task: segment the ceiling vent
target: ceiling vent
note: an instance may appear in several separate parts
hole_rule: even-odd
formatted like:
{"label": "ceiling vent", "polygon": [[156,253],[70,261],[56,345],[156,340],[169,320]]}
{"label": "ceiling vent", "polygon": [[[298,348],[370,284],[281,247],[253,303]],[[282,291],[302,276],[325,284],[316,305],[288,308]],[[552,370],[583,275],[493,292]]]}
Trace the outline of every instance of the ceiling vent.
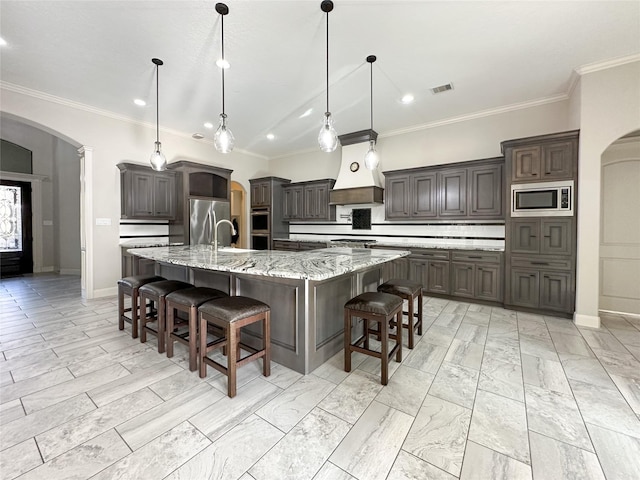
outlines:
{"label": "ceiling vent", "polygon": [[452,90],[453,90],[453,85],[452,83],[448,83],[440,86],[434,87],[430,89],[432,93],[433,94],[437,94]]}

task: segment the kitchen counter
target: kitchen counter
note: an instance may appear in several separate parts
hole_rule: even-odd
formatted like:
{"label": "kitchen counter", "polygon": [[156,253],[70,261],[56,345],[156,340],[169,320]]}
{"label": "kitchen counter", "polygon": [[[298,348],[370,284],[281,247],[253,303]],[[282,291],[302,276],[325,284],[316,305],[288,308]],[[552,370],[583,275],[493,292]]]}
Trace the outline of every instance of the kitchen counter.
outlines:
{"label": "kitchen counter", "polygon": [[291,239],[279,238],[274,240],[282,241],[301,242],[308,241],[306,242],[326,243],[327,247],[345,247],[351,245],[355,247],[366,248],[376,247],[384,249],[386,247],[395,248],[415,249],[413,248],[432,249],[465,250],[491,251],[504,252],[504,247],[489,246],[474,244],[472,240],[465,244],[461,243],[438,243],[426,241],[422,241],[418,239],[407,239],[407,241],[376,241],[372,242],[365,239],[355,242],[346,242],[338,240],[297,240]]}
{"label": "kitchen counter", "polygon": [[[130,248],[128,254],[154,264],[154,273],[169,279],[186,281],[194,285],[219,289],[231,295],[243,295],[267,303],[271,310],[271,335],[272,357],[274,361],[304,374],[309,373],[343,349],[344,315],[344,304],[355,296],[365,291],[376,291],[378,285],[387,279],[395,263],[411,253],[407,250],[394,250],[355,248],[329,248],[300,252],[272,251],[244,251],[240,249],[222,248],[216,253],[210,245]],[[255,347],[260,347],[262,335],[261,326],[255,324],[243,328],[243,341]]]}
{"label": "kitchen counter", "polygon": [[130,249],[129,253],[145,258],[165,263],[201,269],[293,279],[320,281],[385,263],[410,254],[408,250],[393,250],[358,248],[330,248],[298,252],[288,252],[269,250],[243,251],[239,249],[219,249],[217,254],[210,245],[198,245],[194,246],[177,246],[137,249]]}
{"label": "kitchen counter", "polygon": [[176,246],[180,246],[184,244],[181,242],[168,242],[164,240],[153,239],[149,239],[133,238],[135,239],[120,240],[119,246],[123,248],[140,248],[157,247]]}

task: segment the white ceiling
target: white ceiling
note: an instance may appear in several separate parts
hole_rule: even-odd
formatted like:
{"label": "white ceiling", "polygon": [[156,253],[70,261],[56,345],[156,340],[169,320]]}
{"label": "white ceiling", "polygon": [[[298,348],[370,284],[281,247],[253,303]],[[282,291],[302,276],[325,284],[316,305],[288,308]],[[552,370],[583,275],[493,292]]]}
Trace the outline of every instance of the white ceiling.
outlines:
{"label": "white ceiling", "polygon": [[[339,135],[369,128],[369,66],[364,59],[371,53],[379,57],[374,66],[374,129],[384,136],[444,120],[515,104],[552,98],[568,93],[572,71],[585,65],[640,53],[640,2],[636,1],[505,1],[334,1],[335,8],[329,15],[330,41],[330,106]],[[155,125],[155,70],[150,58],[159,57],[166,63],[160,70],[160,126],[189,134],[201,132],[210,140],[214,132],[203,127],[205,121],[216,123],[221,109],[221,74],[214,61],[220,56],[220,23],[214,1],[98,1],[57,1],[1,0],[0,5],[0,34],[9,44],[0,48],[0,80]],[[317,147],[317,135],[325,109],[325,15],[320,9],[320,0],[228,0],[230,12],[225,18],[225,54],[232,67],[226,71],[226,108],[230,127],[236,138],[236,148],[271,158]],[[434,96],[429,88],[451,82],[455,90]],[[416,99],[412,105],[401,105],[399,98],[410,91]],[[149,102],[143,109],[132,104],[136,96]],[[314,112],[306,118],[298,118],[310,107]],[[266,133],[276,134],[276,140],[266,140]]]}

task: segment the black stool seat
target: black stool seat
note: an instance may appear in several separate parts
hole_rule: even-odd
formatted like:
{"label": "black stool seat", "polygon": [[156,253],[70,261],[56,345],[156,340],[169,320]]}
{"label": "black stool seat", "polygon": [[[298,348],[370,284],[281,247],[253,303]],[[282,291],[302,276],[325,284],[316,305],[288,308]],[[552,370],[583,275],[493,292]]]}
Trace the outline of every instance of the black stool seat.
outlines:
{"label": "black stool seat", "polygon": [[[398,296],[382,292],[365,292],[349,300],[344,307],[344,341],[345,371],[351,372],[351,354],[355,351],[377,358],[381,359],[381,383],[386,386],[388,382],[388,368],[389,360],[395,353],[395,360],[400,363],[402,359],[402,309],[403,299]],[[363,319],[364,334],[352,341],[352,326],[354,317]],[[381,343],[379,352],[370,348],[369,337],[371,333],[376,333]],[[369,322],[374,322],[378,324],[378,330],[369,329]],[[393,335],[389,333],[390,323],[396,327],[396,331]],[[389,339],[395,340],[393,347],[389,350]]]}
{"label": "black stool seat", "polygon": [[[173,349],[174,341],[179,341],[189,346],[189,369],[194,372],[197,368],[198,332],[198,307],[207,301],[229,296],[226,293],[219,290],[207,287],[193,287],[175,291],[167,294],[165,298],[166,306],[166,318],[167,342],[166,351],[169,358],[173,356]],[[177,324],[175,322],[175,310],[187,313],[188,319]],[[188,325],[188,330],[186,335],[181,335],[174,331],[177,327]]]}
{"label": "black stool seat", "polygon": [[[139,289],[140,304],[145,305],[147,301],[157,302],[156,314],[147,313],[146,309],[141,315],[140,322],[140,339],[141,343],[145,343],[147,339],[147,333],[151,333],[157,336],[158,342],[158,353],[164,353],[166,344],[166,295],[175,291],[188,288],[193,288],[193,285],[185,282],[174,280],[163,280],[144,284]],[[147,324],[157,319],[157,330],[152,328]]]}
{"label": "black stool seat", "polygon": [[[418,335],[422,335],[423,315],[422,311],[423,309],[422,284],[414,281],[396,278],[388,281],[377,287],[378,292],[382,292],[395,295],[408,302],[408,312],[402,312],[408,316],[408,320],[407,324],[403,324],[403,327],[408,329],[408,345],[409,349],[413,349],[414,345],[414,332],[416,328]],[[414,315],[414,300],[418,298],[418,311]],[[417,321],[414,324],[414,317],[417,317]]]}
{"label": "black stool seat", "polygon": [[251,298],[242,296],[232,296],[206,302],[199,307],[199,312],[215,317],[219,320],[228,323],[233,323],[248,317],[254,316],[270,310],[269,305]]}
{"label": "black stool seat", "polygon": [[[200,339],[199,353],[200,365],[200,377],[205,378],[208,364],[228,377],[228,396],[233,398],[236,394],[236,388],[237,368],[249,362],[263,358],[263,376],[270,376],[270,306],[253,298],[241,296],[234,296],[216,299],[206,302],[199,307]],[[257,322],[262,323],[263,344],[261,349],[254,348],[241,342],[241,328]],[[226,366],[207,356],[208,353],[217,348],[222,348],[222,353],[228,357]],[[207,332],[209,326],[222,331],[218,339],[208,345],[207,341]],[[246,350],[250,354],[241,359],[241,349]]]}
{"label": "black stool seat", "polygon": [[397,308],[402,306],[402,300],[399,296],[378,292],[365,292],[353,298],[346,303],[344,309],[355,310],[386,316],[398,309]]}
{"label": "black stool seat", "polygon": [[[165,278],[157,275],[136,275],[122,278],[117,282],[118,288],[118,309],[119,313],[118,324],[119,330],[123,330],[125,321],[132,324],[132,338],[138,338],[138,320],[140,313],[141,306],[139,304],[139,288],[148,283],[165,280]],[[131,308],[125,308],[124,303],[124,296],[128,294],[131,298]],[[130,317],[125,314],[130,311]],[[142,306],[146,309],[146,304]]]}

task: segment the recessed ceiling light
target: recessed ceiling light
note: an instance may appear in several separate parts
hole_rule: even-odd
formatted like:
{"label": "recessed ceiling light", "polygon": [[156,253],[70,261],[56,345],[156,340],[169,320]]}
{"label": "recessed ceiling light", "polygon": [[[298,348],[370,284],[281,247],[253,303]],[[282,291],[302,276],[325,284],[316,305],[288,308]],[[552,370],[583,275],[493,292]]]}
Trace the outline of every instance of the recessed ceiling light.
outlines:
{"label": "recessed ceiling light", "polygon": [[216,64],[219,68],[226,69],[230,68],[230,65],[228,61],[224,59],[220,59],[216,61]]}
{"label": "recessed ceiling light", "polygon": [[447,84],[442,85],[429,89],[431,90],[433,94],[437,94],[452,90],[453,90],[453,86],[452,82]]}
{"label": "recessed ceiling light", "polygon": [[273,140],[275,139],[275,135],[271,133],[270,133],[266,135],[266,138],[269,140]]}
{"label": "recessed ceiling light", "polygon": [[192,133],[192,138],[199,140],[203,139],[204,137],[204,135],[200,133],[194,133],[193,135]]}
{"label": "recessed ceiling light", "polygon": [[309,108],[303,113],[299,116],[299,118],[303,118],[309,116],[313,112],[313,108]]}
{"label": "recessed ceiling light", "polygon": [[5,41],[4,39],[0,37],[0,46],[4,46],[7,45],[6,39]]}
{"label": "recessed ceiling light", "polygon": [[210,122],[205,122],[204,125],[204,127],[208,129],[211,129],[215,126]]}
{"label": "recessed ceiling light", "polygon": [[134,98],[134,103],[139,106],[146,106],[146,102],[144,100],[136,98],[135,100]]}
{"label": "recessed ceiling light", "polygon": [[404,104],[409,104],[413,102],[414,100],[414,96],[411,94],[406,94],[402,97],[401,102]]}

